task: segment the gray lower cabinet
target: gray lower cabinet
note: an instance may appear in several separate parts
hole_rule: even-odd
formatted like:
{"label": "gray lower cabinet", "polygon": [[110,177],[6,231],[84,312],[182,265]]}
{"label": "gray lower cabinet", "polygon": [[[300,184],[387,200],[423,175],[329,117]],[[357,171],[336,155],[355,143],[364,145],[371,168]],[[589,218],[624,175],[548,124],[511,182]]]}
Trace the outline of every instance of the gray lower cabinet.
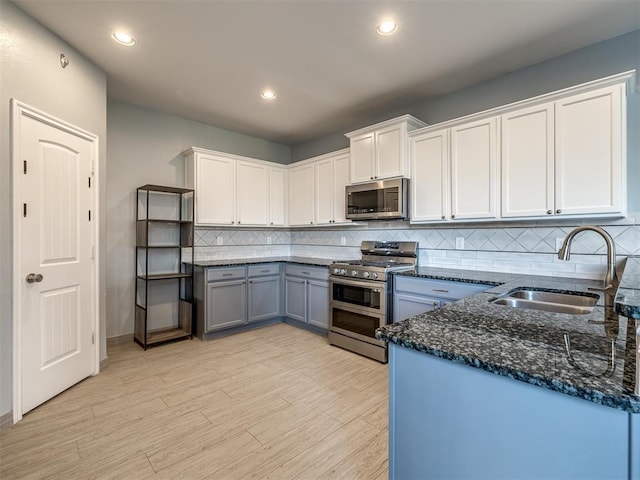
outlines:
{"label": "gray lower cabinet", "polygon": [[308,304],[308,313],[307,322],[312,325],[325,329],[328,329],[329,316],[329,287],[328,282],[317,281],[313,280],[307,280]]}
{"label": "gray lower cabinet", "polygon": [[397,322],[419,314],[434,310],[454,301],[493,288],[491,285],[479,284],[415,277],[396,275],[394,285],[393,321]]}
{"label": "gray lower cabinet", "polygon": [[247,283],[245,279],[240,280],[226,281],[207,283],[207,295],[206,299],[207,303],[206,327],[208,332],[240,325],[247,322],[246,293]]}
{"label": "gray lower cabinet", "polygon": [[272,276],[249,278],[248,289],[248,322],[254,322],[264,320],[281,316],[281,287],[280,275]]}
{"label": "gray lower cabinet", "polygon": [[326,330],[329,322],[329,292],[328,271],[327,267],[312,267],[297,265],[286,265],[285,270],[285,316],[292,319],[307,323],[312,326]]}
{"label": "gray lower cabinet", "polygon": [[197,323],[196,327],[197,335],[203,338],[203,334],[239,326],[254,322],[282,317],[282,296],[280,263],[235,267],[211,267],[197,269],[196,274]]}
{"label": "gray lower cabinet", "polygon": [[306,321],[307,301],[306,288],[306,280],[303,278],[285,276],[285,316],[297,320],[304,322]]}

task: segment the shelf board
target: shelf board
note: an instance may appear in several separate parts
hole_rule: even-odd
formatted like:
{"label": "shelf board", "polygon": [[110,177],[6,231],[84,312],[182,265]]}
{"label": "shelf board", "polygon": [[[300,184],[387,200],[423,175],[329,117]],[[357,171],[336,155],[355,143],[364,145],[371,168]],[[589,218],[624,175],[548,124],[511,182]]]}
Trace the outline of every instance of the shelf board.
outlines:
{"label": "shelf board", "polygon": [[137,275],[137,278],[143,280],[150,280],[148,281],[155,280],[172,279],[185,278],[189,278],[193,277],[191,273],[165,273],[163,274],[139,275]]}
{"label": "shelf board", "polygon": [[149,331],[147,335],[147,345],[150,345],[167,341],[191,336],[191,333],[187,332],[181,328],[175,327],[165,329],[153,331]]}
{"label": "shelf board", "polygon": [[178,245],[172,244],[170,245],[136,245],[136,248],[153,249],[175,249],[190,248],[194,246],[192,245]]}
{"label": "shelf board", "polygon": [[191,224],[194,222],[191,220],[183,220],[161,219],[138,219],[135,221],[140,222],[158,223],[173,224]]}
{"label": "shelf board", "polygon": [[169,193],[181,194],[194,192],[194,189],[188,189],[176,187],[161,186],[159,185],[148,184],[137,188],[139,189],[137,190],[144,191]]}

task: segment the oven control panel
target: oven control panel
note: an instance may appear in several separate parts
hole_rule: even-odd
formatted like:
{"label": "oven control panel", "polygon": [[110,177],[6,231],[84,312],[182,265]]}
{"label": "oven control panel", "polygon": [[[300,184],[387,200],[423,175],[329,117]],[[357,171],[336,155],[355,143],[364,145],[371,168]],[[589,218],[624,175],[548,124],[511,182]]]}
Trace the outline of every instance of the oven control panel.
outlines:
{"label": "oven control panel", "polygon": [[371,271],[362,269],[352,268],[346,268],[338,266],[334,267],[330,267],[330,274],[334,276],[347,277],[363,279],[372,280],[383,281],[385,277],[384,273],[380,273],[375,271]]}

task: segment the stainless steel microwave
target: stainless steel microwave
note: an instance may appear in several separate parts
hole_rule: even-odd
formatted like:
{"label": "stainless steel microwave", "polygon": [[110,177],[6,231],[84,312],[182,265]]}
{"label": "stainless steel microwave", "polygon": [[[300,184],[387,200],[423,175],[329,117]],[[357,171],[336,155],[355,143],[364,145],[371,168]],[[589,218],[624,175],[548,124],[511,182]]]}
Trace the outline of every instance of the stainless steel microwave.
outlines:
{"label": "stainless steel microwave", "polygon": [[346,218],[353,220],[377,220],[408,219],[408,178],[397,178],[372,182],[363,184],[346,186]]}

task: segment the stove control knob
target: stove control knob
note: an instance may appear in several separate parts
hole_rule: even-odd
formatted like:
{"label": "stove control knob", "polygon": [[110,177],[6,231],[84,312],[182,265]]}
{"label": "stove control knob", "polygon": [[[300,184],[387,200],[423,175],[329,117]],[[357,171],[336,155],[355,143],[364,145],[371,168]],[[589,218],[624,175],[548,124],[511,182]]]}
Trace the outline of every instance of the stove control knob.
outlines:
{"label": "stove control knob", "polygon": [[358,276],[358,274],[357,270],[352,270],[351,272],[351,276],[354,277]]}
{"label": "stove control knob", "polygon": [[373,279],[377,279],[378,278],[378,274],[374,272],[373,274],[372,272],[372,277]]}
{"label": "stove control knob", "polygon": [[370,277],[370,273],[368,272],[364,272],[363,275],[364,278],[368,278]]}
{"label": "stove control knob", "polygon": [[340,269],[338,268],[334,268],[333,270],[333,274],[337,275],[338,273],[339,275]]}
{"label": "stove control knob", "polygon": [[347,271],[346,273],[346,269],[342,268],[339,273],[341,275],[346,275]]}

